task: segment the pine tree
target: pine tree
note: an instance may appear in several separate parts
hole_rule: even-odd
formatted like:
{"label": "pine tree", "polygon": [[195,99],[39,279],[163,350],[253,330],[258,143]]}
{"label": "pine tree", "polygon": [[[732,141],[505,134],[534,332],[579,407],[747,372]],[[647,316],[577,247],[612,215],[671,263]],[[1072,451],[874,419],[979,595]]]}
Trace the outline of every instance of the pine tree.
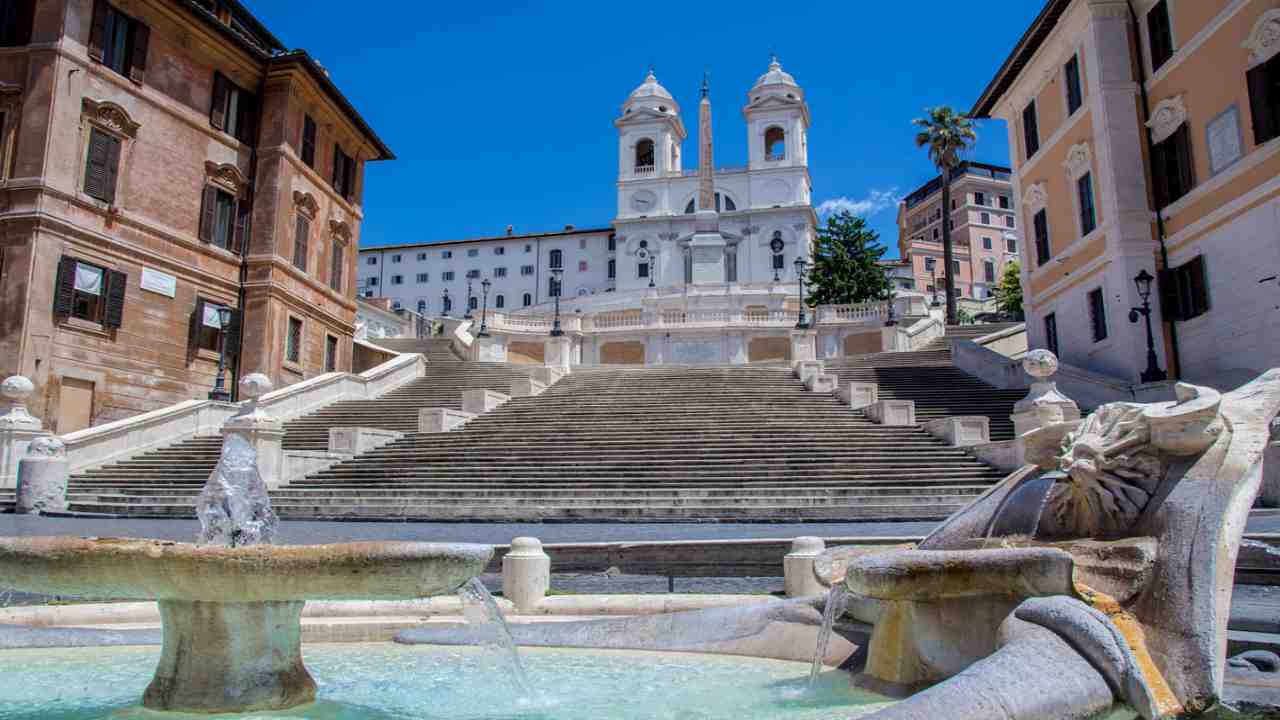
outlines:
{"label": "pine tree", "polygon": [[887,251],[876,232],[868,228],[864,218],[857,217],[845,210],[828,216],[826,226],[818,229],[807,303],[811,306],[833,304],[850,304],[884,300],[891,296],[892,288],[885,272],[877,263]]}

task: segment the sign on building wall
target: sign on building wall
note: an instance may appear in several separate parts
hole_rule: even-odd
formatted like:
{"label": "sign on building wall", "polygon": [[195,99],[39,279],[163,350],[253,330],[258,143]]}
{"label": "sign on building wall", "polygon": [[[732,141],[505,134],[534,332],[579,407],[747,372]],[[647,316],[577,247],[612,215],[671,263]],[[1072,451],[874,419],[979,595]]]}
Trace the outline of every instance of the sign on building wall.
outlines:
{"label": "sign on building wall", "polygon": [[148,268],[143,268],[141,275],[140,285],[142,289],[172,298],[176,297],[176,277]]}
{"label": "sign on building wall", "polygon": [[1242,156],[1243,150],[1238,108],[1233,105],[1208,124],[1206,130],[1210,159],[1211,173],[1215,175],[1232,164]]}

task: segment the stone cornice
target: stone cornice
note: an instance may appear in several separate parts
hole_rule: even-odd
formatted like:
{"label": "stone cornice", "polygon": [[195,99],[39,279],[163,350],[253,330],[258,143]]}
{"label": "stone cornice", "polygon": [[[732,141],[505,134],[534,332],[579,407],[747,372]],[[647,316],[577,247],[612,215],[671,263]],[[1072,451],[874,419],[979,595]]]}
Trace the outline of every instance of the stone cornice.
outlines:
{"label": "stone cornice", "polygon": [[132,119],[129,114],[122,106],[110,101],[98,101],[84,96],[82,100],[82,116],[91,122],[115,134],[124,136],[130,139],[136,138],[140,124]]}
{"label": "stone cornice", "polygon": [[212,161],[205,161],[205,167],[208,179],[215,184],[222,186],[233,194],[239,196],[249,182],[243,174],[236,165],[228,163],[219,164]]}
{"label": "stone cornice", "polygon": [[1280,52],[1280,8],[1267,10],[1260,16],[1242,47],[1250,51],[1247,67],[1252,68],[1269,60]]}
{"label": "stone cornice", "polygon": [[319,209],[318,204],[313,195],[309,192],[294,190],[293,195],[294,205],[307,217],[312,220],[316,219]]}
{"label": "stone cornice", "polygon": [[1091,151],[1088,142],[1082,142],[1071,147],[1063,165],[1072,181],[1078,179],[1090,171],[1092,167]]}
{"label": "stone cornice", "polygon": [[1169,138],[1187,120],[1187,112],[1184,102],[1184,95],[1177,95],[1160,101],[1152,113],[1151,118],[1145,125],[1151,130],[1153,143],[1159,143]]}
{"label": "stone cornice", "polygon": [[1048,199],[1046,187],[1044,182],[1040,182],[1029,186],[1023,198],[1023,206],[1029,211],[1033,213],[1046,206]]}

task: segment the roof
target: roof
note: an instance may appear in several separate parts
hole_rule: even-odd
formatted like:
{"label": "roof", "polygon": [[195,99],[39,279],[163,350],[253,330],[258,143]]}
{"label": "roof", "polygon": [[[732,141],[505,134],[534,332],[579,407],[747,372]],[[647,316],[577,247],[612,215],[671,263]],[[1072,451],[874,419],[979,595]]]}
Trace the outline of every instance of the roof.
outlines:
{"label": "roof", "polygon": [[240,47],[256,57],[265,58],[275,53],[285,50],[285,45],[276,37],[238,0],[221,0],[228,6],[234,18],[240,21],[252,36],[247,35],[233,26],[223,22],[199,0],[184,0],[181,4],[190,10],[199,18],[204,21],[216,31],[234,40]]}
{"label": "roof", "polygon": [[268,69],[294,64],[300,65],[307,70],[333,102],[345,113],[365,136],[367,140],[376,147],[380,155],[370,160],[393,160],[395,156],[333,82],[327,73],[305,50],[297,49],[271,58],[268,63]]}
{"label": "roof", "polygon": [[1041,12],[1015,46],[1014,49],[969,112],[970,118],[987,119],[995,105],[1029,63],[1073,0],[1049,0]]}
{"label": "roof", "polygon": [[[952,180],[967,174],[979,174],[970,172],[976,170],[984,171],[982,175],[993,180],[1010,181],[1010,167],[972,161],[964,161],[952,171]],[[914,207],[940,190],[942,185],[942,176],[938,175],[904,197],[901,204],[909,209]],[[1005,177],[997,177],[1001,174]]]}
{"label": "roof", "polygon": [[603,227],[546,232],[511,235],[504,235],[445,241],[410,243],[378,246],[361,248],[360,253],[428,247],[436,247],[506,240],[516,241],[521,240],[573,236],[587,234],[610,233],[614,232],[613,227]]}

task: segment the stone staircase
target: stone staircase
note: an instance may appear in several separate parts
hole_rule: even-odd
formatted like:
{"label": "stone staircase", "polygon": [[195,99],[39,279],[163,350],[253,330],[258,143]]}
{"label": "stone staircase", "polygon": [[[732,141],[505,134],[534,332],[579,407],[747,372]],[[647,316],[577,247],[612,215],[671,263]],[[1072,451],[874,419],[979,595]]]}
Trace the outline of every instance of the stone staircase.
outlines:
{"label": "stone staircase", "polygon": [[949,416],[970,415],[988,416],[990,423],[990,440],[995,441],[1013,439],[1014,427],[1010,418],[1014,404],[1026,396],[1027,390],[1000,390],[954,367],[951,361],[950,341],[980,337],[1014,326],[1018,323],[987,324],[947,326],[945,336],[935,339],[918,351],[879,353],[824,361],[827,373],[838,375],[840,386],[850,382],[868,382],[878,384],[880,399],[913,400],[915,404],[917,422],[922,423]]}
{"label": "stone staircase", "polygon": [[368,340],[374,345],[403,354],[418,353],[427,357],[428,362],[457,361],[466,359],[456,353],[451,340],[444,338],[383,338]]}
{"label": "stone staircase", "polygon": [[16,490],[0,490],[0,514],[12,513],[16,500]]}

